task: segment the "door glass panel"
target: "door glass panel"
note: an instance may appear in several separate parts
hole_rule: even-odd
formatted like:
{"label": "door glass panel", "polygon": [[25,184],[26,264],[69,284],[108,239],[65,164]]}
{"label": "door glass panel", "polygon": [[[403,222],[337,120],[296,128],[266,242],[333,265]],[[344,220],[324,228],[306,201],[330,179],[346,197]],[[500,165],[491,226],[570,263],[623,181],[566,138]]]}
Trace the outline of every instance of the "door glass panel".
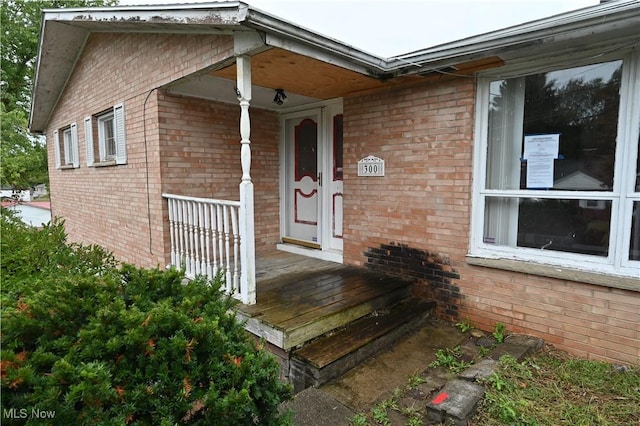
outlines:
{"label": "door glass panel", "polygon": [[312,119],[304,119],[295,129],[295,167],[296,181],[300,181],[304,177],[309,175],[315,182],[317,175],[317,125]]}
{"label": "door glass panel", "polygon": [[333,133],[334,131],[333,140],[334,145],[333,154],[333,170],[334,180],[343,180],[343,114],[338,115],[334,116],[333,123]]}

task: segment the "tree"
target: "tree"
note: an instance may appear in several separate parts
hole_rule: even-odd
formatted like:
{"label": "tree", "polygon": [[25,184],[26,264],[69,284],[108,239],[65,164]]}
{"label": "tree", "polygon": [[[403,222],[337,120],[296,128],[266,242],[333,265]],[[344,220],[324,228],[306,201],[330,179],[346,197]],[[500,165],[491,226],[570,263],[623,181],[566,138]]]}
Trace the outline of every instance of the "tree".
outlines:
{"label": "tree", "polygon": [[9,186],[15,189],[23,190],[48,181],[47,166],[47,154],[45,145],[39,139],[27,134],[27,120],[24,110],[17,108],[7,112],[3,102],[0,106],[1,116],[1,132],[2,142],[0,146],[0,155],[2,159],[2,167],[0,171],[0,180],[3,186]]}
{"label": "tree", "polygon": [[0,136],[2,169],[0,175],[0,184],[4,186],[12,186],[16,189],[25,189],[48,181],[46,151],[43,140],[29,135],[27,128],[33,77],[37,53],[41,21],[41,10],[48,8],[61,8],[109,5],[118,4],[113,0],[66,0],[30,1],[2,0],[1,5],[1,24],[0,41],[1,45],[0,90],[2,131]]}

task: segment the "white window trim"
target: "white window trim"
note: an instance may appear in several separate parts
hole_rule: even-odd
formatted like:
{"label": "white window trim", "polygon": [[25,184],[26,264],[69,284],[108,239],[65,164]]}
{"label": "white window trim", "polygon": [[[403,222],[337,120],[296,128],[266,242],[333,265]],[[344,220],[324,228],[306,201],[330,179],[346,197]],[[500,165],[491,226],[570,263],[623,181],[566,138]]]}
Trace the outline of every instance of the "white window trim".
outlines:
{"label": "white window trim", "polygon": [[[631,226],[631,206],[634,201],[640,201],[640,193],[631,191],[635,181],[634,177],[638,152],[638,134],[640,126],[640,105],[633,100],[640,99],[640,82],[637,77],[640,73],[640,53],[632,52],[626,55],[620,54],[610,59],[624,59],[616,154],[614,187],[612,192],[562,191],[547,192],[522,190],[486,190],[489,104],[489,85],[491,80],[512,78],[518,75],[531,74],[610,60],[606,58],[589,61],[594,52],[586,52],[584,63],[577,63],[574,58],[562,65],[556,63],[547,69],[530,62],[529,72],[524,67],[499,69],[496,73],[489,72],[481,74],[477,85],[473,175],[472,207],[470,244],[468,256],[470,263],[483,265],[482,258],[494,267],[499,267],[495,260],[503,260],[510,265],[504,269],[513,269],[513,263],[522,262],[522,271],[526,270],[526,264],[548,266],[556,272],[565,268],[606,276],[618,276],[625,280],[624,288],[629,288],[628,277],[634,281],[632,288],[640,290],[640,282],[635,283],[640,273],[640,261],[628,261]],[[519,247],[499,246],[483,242],[485,207],[485,200],[492,195],[509,198],[526,197],[604,200],[612,200],[611,215],[611,235],[613,240],[607,257]],[[600,279],[599,284],[608,285]]]}
{"label": "white window trim", "polygon": [[73,153],[73,139],[71,127],[62,129],[62,140],[64,155],[64,165],[74,164]]}
{"label": "white window trim", "polygon": [[[101,114],[85,117],[84,121],[85,133],[85,139],[87,155],[87,165],[90,167],[98,167],[127,164],[126,136],[125,125],[125,117],[124,104],[122,103],[116,105],[111,109]],[[116,152],[114,156],[110,157],[106,156],[106,147],[102,120],[107,117],[113,117],[115,145]],[[95,158],[96,151],[94,145],[94,126],[96,126],[98,131],[98,159]]]}
{"label": "white window trim", "polygon": [[98,136],[99,146],[100,162],[114,161],[117,155],[114,153],[110,155],[107,154],[107,147],[105,131],[106,124],[105,123],[110,120],[112,124],[113,128],[112,130],[115,138],[115,119],[113,109],[112,111],[97,116]]}
{"label": "white window trim", "polygon": [[[80,167],[79,159],[78,138],[77,123],[73,123],[68,126],[54,131],[53,135],[54,137],[54,144],[55,164],[57,169],[67,169]],[[70,153],[67,146],[65,146],[64,133],[68,131],[71,139]]]}

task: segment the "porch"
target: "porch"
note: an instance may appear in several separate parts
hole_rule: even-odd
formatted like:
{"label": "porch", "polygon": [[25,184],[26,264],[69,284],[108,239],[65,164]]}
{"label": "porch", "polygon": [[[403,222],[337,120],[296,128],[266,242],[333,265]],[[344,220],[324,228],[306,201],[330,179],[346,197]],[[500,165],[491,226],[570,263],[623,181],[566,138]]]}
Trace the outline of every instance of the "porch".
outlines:
{"label": "porch", "polygon": [[365,269],[307,257],[282,251],[275,251],[271,254],[259,257],[256,262],[257,303],[252,305],[242,304],[238,306],[238,317],[246,322],[245,329],[284,351],[288,351],[340,327],[344,326],[377,310],[387,308],[410,296],[410,282],[374,273]]}
{"label": "porch", "polygon": [[[172,265],[185,267],[187,276],[202,274],[212,277],[220,273],[226,278],[226,291],[241,302],[236,309],[238,319],[244,322],[246,331],[267,342],[267,348],[280,359],[282,377],[290,380],[298,391],[310,386],[316,386],[337,377],[416,327],[430,315],[434,304],[411,299],[412,282],[395,277],[387,276],[362,268],[279,250],[261,251],[250,268],[239,258],[246,240],[240,234],[238,223],[238,202],[195,198],[164,194],[168,204]],[[253,300],[245,300],[242,294],[254,294]],[[251,283],[255,286],[251,288],[242,287]]]}
{"label": "porch", "polygon": [[205,275],[212,278],[221,273],[225,279],[225,291],[240,301],[237,316],[246,323],[247,330],[278,348],[288,351],[330,331],[341,327],[376,310],[393,305],[410,295],[410,283],[403,280],[378,274],[364,269],[274,249],[267,254],[256,257],[254,251],[242,258],[241,254],[247,251],[245,245],[248,240],[239,227],[239,203],[234,201],[187,197],[164,193],[168,203],[169,221],[170,265],[184,268],[187,276]]}

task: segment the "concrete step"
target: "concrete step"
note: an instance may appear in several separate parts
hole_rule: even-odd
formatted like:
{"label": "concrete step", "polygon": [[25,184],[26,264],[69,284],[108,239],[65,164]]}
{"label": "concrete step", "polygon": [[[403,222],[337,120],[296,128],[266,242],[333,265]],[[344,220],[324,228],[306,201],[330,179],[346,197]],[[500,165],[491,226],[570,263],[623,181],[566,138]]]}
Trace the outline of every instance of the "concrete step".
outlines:
{"label": "concrete step", "polygon": [[386,348],[411,331],[422,325],[435,307],[435,303],[409,298],[394,305],[389,309],[379,310],[368,316],[357,320],[337,331],[332,332],[312,342],[293,352],[290,364],[289,379],[293,384],[296,393],[311,386],[318,386],[340,376],[352,368],[358,365],[381,350]]}

